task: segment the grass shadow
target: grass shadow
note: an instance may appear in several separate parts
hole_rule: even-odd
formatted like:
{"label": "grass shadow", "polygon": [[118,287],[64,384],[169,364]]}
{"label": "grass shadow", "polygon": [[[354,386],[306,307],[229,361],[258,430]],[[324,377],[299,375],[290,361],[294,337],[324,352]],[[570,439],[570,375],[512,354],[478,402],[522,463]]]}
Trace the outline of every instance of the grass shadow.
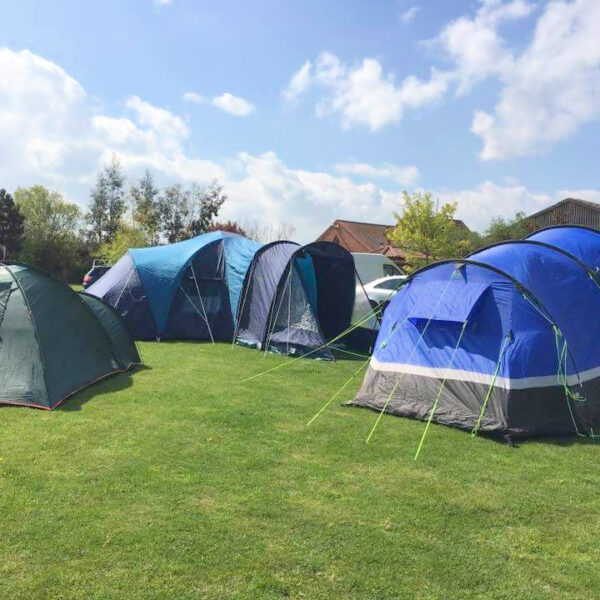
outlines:
{"label": "grass shadow", "polygon": [[144,370],[151,370],[151,366],[141,365],[127,371],[110,375],[103,379],[92,384],[68,398],[54,410],[64,411],[68,412],[81,410],[84,404],[105,394],[117,392],[128,388],[133,385],[133,375],[137,372]]}

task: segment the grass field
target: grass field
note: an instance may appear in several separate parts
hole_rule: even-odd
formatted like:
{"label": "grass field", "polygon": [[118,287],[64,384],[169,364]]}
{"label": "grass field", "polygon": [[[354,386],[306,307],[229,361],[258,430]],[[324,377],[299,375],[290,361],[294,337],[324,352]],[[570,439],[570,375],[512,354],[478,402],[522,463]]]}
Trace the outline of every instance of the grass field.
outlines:
{"label": "grass field", "polygon": [[[433,424],[419,462],[411,460],[424,423],[384,416],[371,444],[364,443],[376,413],[334,405],[308,429],[305,423],[360,364],[349,360],[330,363],[305,360],[243,385],[241,378],[282,362],[280,358],[229,345],[149,343],[140,345],[149,368],[131,375],[122,375],[92,387],[51,413],[21,408],[0,408],[0,599],[190,599],[345,598],[368,599],[576,599],[597,597],[600,584],[600,446],[572,440],[526,442],[514,448]],[[360,383],[356,381],[339,400],[348,400]]]}

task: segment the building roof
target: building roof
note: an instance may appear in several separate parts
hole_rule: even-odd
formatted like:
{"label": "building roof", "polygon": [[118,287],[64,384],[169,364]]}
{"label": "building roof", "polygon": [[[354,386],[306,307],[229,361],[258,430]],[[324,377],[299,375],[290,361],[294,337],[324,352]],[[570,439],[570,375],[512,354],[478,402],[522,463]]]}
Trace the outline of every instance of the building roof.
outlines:
{"label": "building roof", "polygon": [[389,244],[386,233],[394,227],[387,225],[341,220],[337,220],[317,239],[320,241],[332,241],[341,245],[351,252],[372,252],[380,248]]}
{"label": "building roof", "polygon": [[[351,252],[375,253],[384,254],[390,258],[402,259],[407,256],[407,252],[390,244],[387,235],[394,227],[394,225],[377,224],[344,220],[338,219],[320,235],[317,241],[331,241],[339,244]],[[454,219],[457,227],[467,228],[462,220]]]}
{"label": "building roof", "polygon": [[553,210],[561,206],[569,203],[578,205],[587,208],[596,212],[600,212],[600,204],[593,202],[580,199],[572,198],[566,198],[539,211],[528,216],[528,219],[534,218],[538,216]]}

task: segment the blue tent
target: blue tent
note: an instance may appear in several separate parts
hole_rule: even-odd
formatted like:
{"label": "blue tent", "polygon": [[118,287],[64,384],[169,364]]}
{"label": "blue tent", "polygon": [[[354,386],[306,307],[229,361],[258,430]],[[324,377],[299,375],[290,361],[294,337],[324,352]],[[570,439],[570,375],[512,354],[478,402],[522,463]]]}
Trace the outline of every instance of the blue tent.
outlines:
{"label": "blue tent", "polygon": [[[356,301],[364,292],[361,284],[357,285],[353,255],[339,245],[329,242],[317,242],[303,246],[291,242],[281,241],[265,245],[256,254],[246,277],[235,336],[237,343],[284,354],[310,355],[314,358],[329,359],[333,357],[330,348],[325,345],[338,336],[371,310],[367,299],[361,304]],[[368,348],[374,341],[374,329],[367,329],[366,324],[343,338],[340,342],[358,349]],[[361,306],[365,312],[356,311]]]}
{"label": "blue tent", "polygon": [[241,287],[249,265],[260,245],[239,235],[217,231],[174,244],[148,248],[130,249],[112,268],[86,291],[103,299],[117,310],[136,339],[157,339],[232,340]]}
{"label": "blue tent", "polygon": [[513,435],[582,434],[600,433],[600,281],[596,268],[600,265],[600,234],[576,227],[546,229],[525,240],[503,243],[481,250],[462,260],[437,263],[416,272],[395,296],[387,309],[363,385],[353,404],[404,416],[432,420],[445,424],[473,430]]}

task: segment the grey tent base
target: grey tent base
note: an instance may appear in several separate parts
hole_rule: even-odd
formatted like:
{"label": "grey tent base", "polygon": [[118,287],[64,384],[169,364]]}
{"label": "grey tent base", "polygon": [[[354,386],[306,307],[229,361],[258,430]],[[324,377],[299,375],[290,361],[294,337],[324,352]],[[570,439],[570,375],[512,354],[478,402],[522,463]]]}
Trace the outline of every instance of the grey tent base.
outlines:
{"label": "grey tent base", "polygon": [[[563,387],[557,386],[511,390],[495,387],[486,408],[479,431],[486,434],[525,437],[573,435],[577,433],[573,419],[577,424],[577,429],[582,432],[589,432],[589,426],[600,414],[600,377],[586,382],[583,389],[587,401],[571,401],[572,419]],[[437,423],[471,431],[476,425],[489,385],[457,380],[447,380],[433,419]],[[442,383],[441,379],[418,375],[404,374],[384,412],[394,415],[422,420],[426,420]],[[368,408],[377,411],[381,411],[396,383],[399,373],[376,371],[369,366],[362,387],[355,399],[346,405]]]}

